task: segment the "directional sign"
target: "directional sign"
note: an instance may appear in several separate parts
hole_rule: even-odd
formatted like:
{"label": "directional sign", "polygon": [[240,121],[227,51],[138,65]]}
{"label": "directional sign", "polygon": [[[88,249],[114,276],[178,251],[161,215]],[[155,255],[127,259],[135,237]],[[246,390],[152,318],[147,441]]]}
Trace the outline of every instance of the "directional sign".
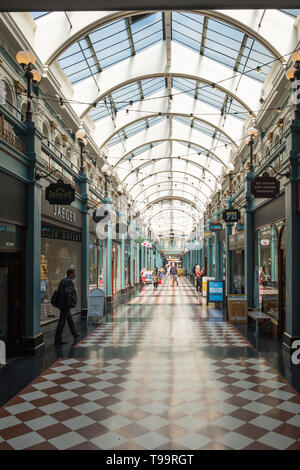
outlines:
{"label": "directional sign", "polygon": [[212,232],[221,231],[223,228],[222,223],[210,223],[209,226],[209,230]]}
{"label": "directional sign", "polygon": [[251,192],[255,198],[272,198],[278,195],[280,191],[280,183],[275,177],[271,177],[265,174],[261,177],[256,177],[251,183]]}
{"label": "directional sign", "polygon": [[226,222],[236,222],[240,220],[241,215],[239,210],[235,209],[227,209],[223,211],[223,220]]}

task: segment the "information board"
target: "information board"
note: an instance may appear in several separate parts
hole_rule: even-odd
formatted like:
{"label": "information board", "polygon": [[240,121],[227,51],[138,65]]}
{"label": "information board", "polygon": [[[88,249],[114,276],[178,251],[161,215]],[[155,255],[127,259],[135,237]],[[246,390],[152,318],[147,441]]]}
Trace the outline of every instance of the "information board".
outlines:
{"label": "information board", "polygon": [[215,280],[215,277],[206,277],[206,276],[202,278],[202,296],[205,297],[207,296],[207,285],[208,281],[213,280]]}
{"label": "information board", "polygon": [[227,298],[227,320],[230,322],[246,322],[247,320],[248,311],[247,296],[245,295],[228,295]]}
{"label": "information board", "polygon": [[216,302],[224,302],[224,281],[213,281],[209,280],[207,284],[207,303]]}
{"label": "information board", "polygon": [[103,289],[97,288],[90,290],[88,301],[88,321],[91,322],[96,322],[98,323],[102,321],[104,312],[105,304],[105,297]]}

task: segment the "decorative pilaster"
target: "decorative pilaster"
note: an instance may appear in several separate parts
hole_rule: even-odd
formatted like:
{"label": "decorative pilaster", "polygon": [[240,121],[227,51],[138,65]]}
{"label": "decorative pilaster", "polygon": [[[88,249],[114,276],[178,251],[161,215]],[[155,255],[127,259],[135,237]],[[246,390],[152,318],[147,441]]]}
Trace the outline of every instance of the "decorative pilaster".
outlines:
{"label": "decorative pilaster", "polygon": [[300,154],[299,150],[300,146],[300,119],[293,120],[287,136],[287,140],[290,144],[290,154],[291,174],[289,182],[285,185],[285,201],[286,223],[286,312],[285,331],[283,337],[283,345],[292,353],[293,345],[293,341],[300,338],[300,314],[299,316],[300,297],[300,236]]}
{"label": "decorative pilaster", "polygon": [[[111,220],[109,219],[107,223],[107,227],[106,250],[106,302],[111,304],[112,300],[112,229]],[[107,196],[105,199],[105,207],[109,214],[111,214],[111,202],[110,200]]]}
{"label": "decorative pilaster", "polygon": [[82,223],[82,229],[81,262],[81,318],[86,320],[87,316],[88,304],[89,280],[89,227],[88,204],[88,185],[87,178],[86,174],[80,174],[79,178],[79,182],[81,189],[81,201]]}
{"label": "decorative pilaster", "polygon": [[26,122],[26,142],[27,156],[31,162],[28,168],[28,178],[30,182],[27,189],[27,208],[28,212],[25,251],[25,317],[25,336],[22,340],[22,348],[25,354],[33,355],[38,351],[44,347],[43,338],[40,327],[40,274],[41,252],[41,187],[35,180],[35,167],[37,159],[40,154],[42,136],[36,128],[34,122]]}
{"label": "decorative pilaster", "polygon": [[247,296],[248,308],[254,308],[254,276],[253,253],[253,197],[251,193],[251,183],[254,176],[252,172],[248,172],[246,179],[247,188],[246,195],[246,203],[245,226],[245,285]]}
{"label": "decorative pilaster", "polygon": [[[229,238],[231,234],[232,229],[231,227],[231,223],[227,222],[226,221],[225,234],[225,240],[226,262],[226,293],[227,295],[232,293],[232,287],[233,281],[232,283],[233,277],[232,268],[230,260]],[[226,201],[226,209],[231,209],[231,196],[227,196]]]}

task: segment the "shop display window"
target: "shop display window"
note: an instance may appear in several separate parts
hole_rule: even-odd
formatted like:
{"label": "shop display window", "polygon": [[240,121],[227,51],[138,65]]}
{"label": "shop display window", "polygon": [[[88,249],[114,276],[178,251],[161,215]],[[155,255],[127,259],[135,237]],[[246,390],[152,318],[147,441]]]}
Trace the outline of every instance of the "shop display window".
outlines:
{"label": "shop display window", "polygon": [[233,264],[232,262],[233,276],[233,293],[236,294],[244,294],[245,292],[245,270],[244,255],[244,251],[242,250],[238,250],[233,252],[232,251]]}
{"label": "shop display window", "polygon": [[14,250],[12,251],[19,250],[21,247],[21,230],[18,226],[6,223],[0,222],[0,249],[9,251],[10,250]]}
{"label": "shop display window", "polygon": [[280,251],[285,244],[284,235],[284,222],[280,221],[258,229],[256,233],[255,242],[255,304],[258,309],[268,314],[277,320],[279,319],[279,310],[284,307],[279,305],[279,288],[286,288],[282,284],[285,280],[281,274],[281,286],[279,286],[279,274],[285,271],[284,260],[283,256],[279,257]]}
{"label": "shop display window", "polygon": [[[102,245],[102,241],[97,238],[91,237],[89,244],[89,290],[93,289],[97,287],[103,288],[103,266]],[[98,283],[96,282],[98,277]]]}
{"label": "shop display window", "polygon": [[78,303],[76,307],[72,309],[72,313],[76,313],[81,311],[81,243],[76,241],[57,239],[42,237],[41,244],[41,289],[40,293],[41,301],[41,324],[54,319],[57,319],[59,315],[59,310],[52,306],[50,302],[52,295],[57,288],[61,279],[66,276],[66,271],[70,268],[74,268],[77,272],[77,276],[74,282],[75,287],[77,291]]}

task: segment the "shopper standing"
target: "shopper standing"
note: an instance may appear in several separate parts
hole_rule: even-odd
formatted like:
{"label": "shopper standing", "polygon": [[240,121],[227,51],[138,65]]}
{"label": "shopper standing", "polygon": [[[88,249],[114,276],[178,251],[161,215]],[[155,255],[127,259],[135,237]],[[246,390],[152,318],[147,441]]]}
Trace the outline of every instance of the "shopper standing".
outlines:
{"label": "shopper standing", "polygon": [[195,275],[196,291],[197,293],[201,293],[202,289],[202,270],[200,270],[200,266],[198,265],[196,265],[195,270]]}
{"label": "shopper standing", "polygon": [[152,277],[153,287],[154,290],[157,290],[158,284],[160,280],[160,276],[158,270],[158,269],[159,268],[155,267],[152,273]]}
{"label": "shopper standing", "polygon": [[55,336],[55,343],[62,344],[68,344],[62,341],[62,337],[63,331],[66,321],[75,340],[76,341],[80,338],[73,321],[71,309],[76,307],[77,303],[77,295],[75,287],[73,282],[76,277],[76,273],[75,269],[68,269],[66,274],[66,278],[62,279],[59,284],[58,289],[56,292],[57,298],[56,304],[60,311],[60,314]]}
{"label": "shopper standing", "polygon": [[144,287],[146,280],[146,269],[143,267],[140,274],[141,283]]}

